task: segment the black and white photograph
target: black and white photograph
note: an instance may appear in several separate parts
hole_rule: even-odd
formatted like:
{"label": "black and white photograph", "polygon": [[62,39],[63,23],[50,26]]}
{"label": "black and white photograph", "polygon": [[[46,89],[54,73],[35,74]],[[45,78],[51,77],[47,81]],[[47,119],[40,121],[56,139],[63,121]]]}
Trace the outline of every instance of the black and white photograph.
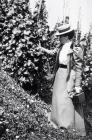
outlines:
{"label": "black and white photograph", "polygon": [[0,0],[0,140],[92,140],[92,0]]}

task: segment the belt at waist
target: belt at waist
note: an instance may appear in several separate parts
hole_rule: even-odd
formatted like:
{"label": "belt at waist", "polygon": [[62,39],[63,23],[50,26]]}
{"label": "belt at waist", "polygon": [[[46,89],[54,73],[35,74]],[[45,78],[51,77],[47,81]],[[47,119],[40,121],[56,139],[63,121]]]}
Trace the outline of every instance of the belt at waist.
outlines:
{"label": "belt at waist", "polygon": [[65,68],[66,70],[67,66],[68,65],[60,64],[59,64],[60,69],[61,68]]}

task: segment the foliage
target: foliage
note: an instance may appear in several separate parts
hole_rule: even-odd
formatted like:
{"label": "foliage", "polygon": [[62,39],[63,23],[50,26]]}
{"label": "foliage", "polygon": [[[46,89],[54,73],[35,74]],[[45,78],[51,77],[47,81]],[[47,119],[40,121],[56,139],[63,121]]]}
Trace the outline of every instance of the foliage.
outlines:
{"label": "foliage", "polygon": [[82,82],[83,91],[85,92],[86,98],[86,100],[87,98],[89,103],[89,99],[91,102],[92,97],[91,93],[92,89],[92,57],[91,50],[90,46],[91,48],[90,40],[90,38],[91,40],[90,35],[89,35],[85,38],[84,39],[82,46],[84,49],[84,53],[83,68],[83,72],[82,79],[83,77]]}
{"label": "foliage", "polygon": [[[0,70],[0,139],[3,140],[26,140],[49,140],[72,140],[87,140],[91,138],[87,137],[80,137],[75,131],[69,132],[62,130],[53,128],[51,124],[48,121],[47,116],[47,112],[51,111],[50,110],[50,106],[40,100],[39,97],[37,100],[35,96],[31,96],[26,93],[15,81],[14,79],[10,78],[10,77],[7,73],[2,70]],[[1,116],[1,107],[3,109],[3,113]],[[92,121],[92,120],[90,121],[91,123]]]}
{"label": "foliage", "polygon": [[[47,13],[45,7],[45,1],[42,1],[42,4],[39,15],[39,19],[37,18],[35,14],[32,15],[31,11],[29,9],[28,5],[28,1],[24,0],[11,0],[8,4],[8,11],[5,17],[5,21],[3,26],[2,29],[2,38],[0,47],[2,59],[3,61],[3,69],[7,71],[14,78],[15,78],[18,83],[26,90],[30,91],[30,94],[40,94],[41,97],[44,98],[44,95],[49,101],[48,92],[49,90],[49,96],[51,97],[50,85],[50,81],[47,81],[48,66],[47,62],[48,56],[39,50],[37,48],[39,44],[39,40],[41,43],[41,45],[47,48],[49,47],[49,30],[46,20],[47,22]],[[39,8],[39,1],[38,3],[38,10]],[[33,13],[39,12],[36,10],[36,12],[34,11],[35,12]]]}

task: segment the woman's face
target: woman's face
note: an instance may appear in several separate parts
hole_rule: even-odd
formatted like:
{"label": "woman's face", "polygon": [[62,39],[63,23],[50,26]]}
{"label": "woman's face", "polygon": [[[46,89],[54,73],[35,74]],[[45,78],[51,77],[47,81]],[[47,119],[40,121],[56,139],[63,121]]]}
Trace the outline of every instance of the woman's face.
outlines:
{"label": "woman's face", "polygon": [[63,45],[64,44],[68,41],[68,36],[60,36],[60,41]]}

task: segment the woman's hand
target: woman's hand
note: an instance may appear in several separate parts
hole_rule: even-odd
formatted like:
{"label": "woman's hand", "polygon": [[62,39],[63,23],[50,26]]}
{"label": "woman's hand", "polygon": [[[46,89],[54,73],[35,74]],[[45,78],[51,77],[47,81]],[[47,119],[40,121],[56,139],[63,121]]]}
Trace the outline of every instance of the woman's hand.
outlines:
{"label": "woman's hand", "polygon": [[81,94],[82,93],[82,89],[79,85],[78,87],[75,87],[72,91],[68,92],[70,98],[74,98],[72,97],[77,96]]}
{"label": "woman's hand", "polygon": [[79,86],[77,87],[75,87],[75,92],[78,94],[82,92],[82,88]]}

